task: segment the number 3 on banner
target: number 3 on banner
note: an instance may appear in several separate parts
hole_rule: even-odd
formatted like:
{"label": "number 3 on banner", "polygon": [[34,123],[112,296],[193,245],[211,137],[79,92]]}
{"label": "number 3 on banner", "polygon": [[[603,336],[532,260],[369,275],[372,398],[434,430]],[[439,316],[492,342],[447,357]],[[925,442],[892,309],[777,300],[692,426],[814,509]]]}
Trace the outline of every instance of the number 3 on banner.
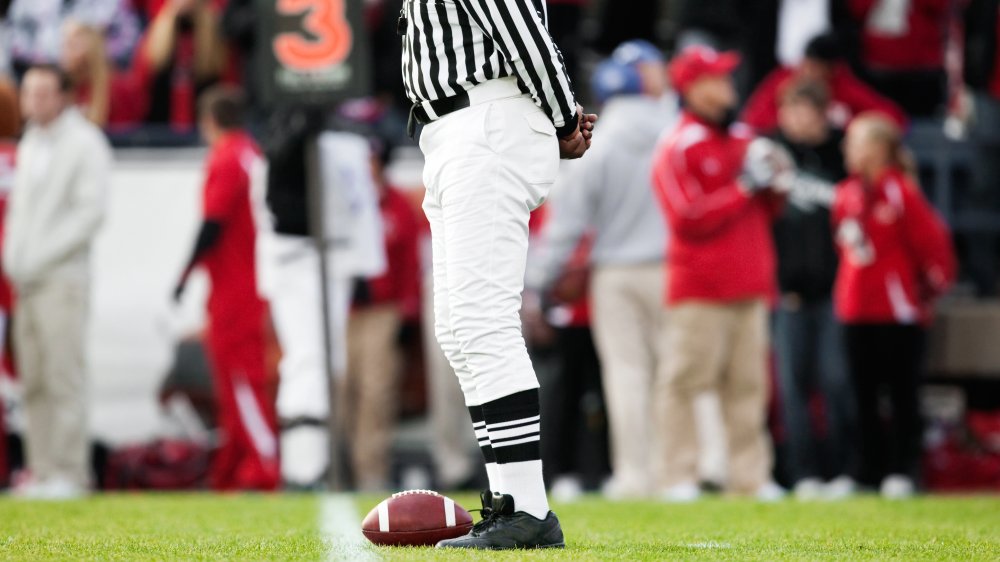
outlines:
{"label": "number 3 on banner", "polygon": [[274,52],[278,62],[289,69],[303,72],[321,70],[340,63],[346,59],[351,49],[352,37],[350,26],[345,15],[344,0],[277,0],[276,9],[278,14],[284,16],[294,16],[305,14],[302,28],[314,37],[310,37],[298,32],[282,33],[275,38],[273,44]]}

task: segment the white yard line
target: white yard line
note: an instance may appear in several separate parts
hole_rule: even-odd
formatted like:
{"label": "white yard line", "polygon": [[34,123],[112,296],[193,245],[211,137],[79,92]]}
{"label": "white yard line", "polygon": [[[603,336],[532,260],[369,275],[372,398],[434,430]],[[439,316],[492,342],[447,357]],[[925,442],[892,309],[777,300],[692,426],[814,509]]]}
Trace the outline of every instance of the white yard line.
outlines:
{"label": "white yard line", "polygon": [[728,549],[733,548],[731,544],[724,542],[709,541],[707,542],[689,543],[682,545],[689,548],[700,549],[714,550],[715,549]]}
{"label": "white yard line", "polygon": [[344,494],[329,494],[323,496],[321,500],[320,519],[320,527],[323,538],[327,545],[326,560],[374,561],[382,559],[361,532],[361,525],[354,502],[350,495]]}

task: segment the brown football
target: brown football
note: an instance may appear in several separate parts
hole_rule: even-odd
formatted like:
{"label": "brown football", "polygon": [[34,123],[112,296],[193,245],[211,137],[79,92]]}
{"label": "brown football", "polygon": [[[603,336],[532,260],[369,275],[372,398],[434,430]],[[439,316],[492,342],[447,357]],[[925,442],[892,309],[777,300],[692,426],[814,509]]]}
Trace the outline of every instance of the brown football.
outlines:
{"label": "brown football", "polygon": [[432,546],[442,540],[459,537],[468,533],[472,526],[472,517],[465,509],[449,498],[430,490],[411,490],[397,493],[379,503],[365,518],[362,524],[362,531],[365,537],[377,545],[394,546]]}

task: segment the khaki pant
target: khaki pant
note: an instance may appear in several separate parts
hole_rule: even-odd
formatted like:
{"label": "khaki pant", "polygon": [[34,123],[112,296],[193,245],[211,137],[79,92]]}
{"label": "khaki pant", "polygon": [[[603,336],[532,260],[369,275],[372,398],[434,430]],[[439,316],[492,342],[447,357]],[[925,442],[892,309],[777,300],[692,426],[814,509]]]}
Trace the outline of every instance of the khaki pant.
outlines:
{"label": "khaki pant", "polygon": [[697,301],[688,301],[670,308],[670,322],[666,331],[668,355],[657,393],[664,412],[665,484],[669,486],[697,481],[698,443],[693,404],[696,396],[714,390],[718,395],[728,442],[728,488],[735,493],[752,494],[771,477],[772,453],[765,426],[767,391],[768,330],[767,307],[762,298],[730,304],[719,304]]}
{"label": "khaki pant", "polygon": [[343,425],[351,447],[351,461],[357,487],[366,491],[385,490],[388,485],[390,451],[398,406],[400,360],[397,339],[402,318],[395,305],[379,305],[353,312],[348,323],[348,369],[337,398],[341,403],[340,413],[345,416]]}
{"label": "khaki pant", "polygon": [[26,442],[27,466],[35,480],[41,482],[55,478],[65,479],[81,487],[90,486],[89,453],[90,449],[87,414],[87,389],[84,356],[85,326],[89,294],[87,284],[59,280],[20,294],[15,308],[14,329],[15,355],[23,387],[23,403],[26,419]]}
{"label": "khaki pant", "polygon": [[645,496],[657,482],[659,452],[656,425],[658,407],[654,403],[654,382],[664,356],[663,334],[666,315],[663,306],[665,279],[665,267],[662,263],[630,266],[608,266],[596,268],[593,274],[591,295],[593,332],[602,367],[602,380],[609,419],[613,474],[617,491],[628,496]]}

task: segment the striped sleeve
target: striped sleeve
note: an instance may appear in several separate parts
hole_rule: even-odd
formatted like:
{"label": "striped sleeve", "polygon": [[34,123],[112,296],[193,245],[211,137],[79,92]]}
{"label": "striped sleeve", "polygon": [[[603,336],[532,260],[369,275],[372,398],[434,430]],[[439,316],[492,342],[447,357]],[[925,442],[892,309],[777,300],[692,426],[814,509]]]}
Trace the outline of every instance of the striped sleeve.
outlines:
{"label": "striped sleeve", "polygon": [[552,120],[560,138],[572,133],[577,127],[577,105],[571,83],[565,68],[561,54],[548,32],[545,23],[544,5],[532,0],[459,0],[475,22],[493,42],[510,64],[517,76],[528,89],[535,102]]}

